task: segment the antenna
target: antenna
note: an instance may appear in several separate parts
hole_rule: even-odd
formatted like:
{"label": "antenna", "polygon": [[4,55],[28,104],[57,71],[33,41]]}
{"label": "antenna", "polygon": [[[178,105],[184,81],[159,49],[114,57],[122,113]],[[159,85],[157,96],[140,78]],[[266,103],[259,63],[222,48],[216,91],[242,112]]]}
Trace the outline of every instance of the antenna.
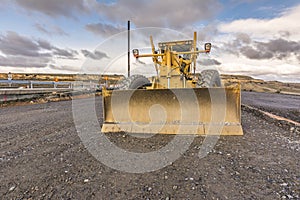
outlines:
{"label": "antenna", "polygon": [[130,77],[130,22],[128,19],[128,77]]}

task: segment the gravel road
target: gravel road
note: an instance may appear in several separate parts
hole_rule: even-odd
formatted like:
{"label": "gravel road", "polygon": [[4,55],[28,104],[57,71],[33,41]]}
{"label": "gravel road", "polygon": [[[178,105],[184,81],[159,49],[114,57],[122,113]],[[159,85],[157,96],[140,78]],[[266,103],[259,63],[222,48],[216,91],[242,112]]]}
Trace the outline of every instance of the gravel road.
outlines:
{"label": "gravel road", "polygon": [[[297,127],[282,126],[278,122],[264,119],[244,107],[242,114],[242,122],[245,136],[225,136],[220,138],[215,146],[207,156],[201,159],[197,155],[205,137],[196,137],[187,151],[178,159],[160,170],[140,174],[128,173],[111,169],[94,158],[84,146],[76,131],[72,113],[72,101],[62,101],[42,104],[28,105],[0,108],[0,198],[5,199],[300,199],[300,134]],[[148,152],[158,149],[168,143],[174,136],[158,135],[148,139],[134,137],[120,132],[119,134],[107,134],[108,138],[120,147],[135,152]],[[283,95],[269,96],[273,103],[261,103],[266,98],[265,94],[255,93],[243,93],[243,103],[254,105],[270,110],[275,109],[279,114],[285,113],[287,108],[295,112],[299,112],[299,98]],[[97,116],[101,124],[101,100],[99,96],[96,100]],[[275,102],[276,97],[281,100]]]}

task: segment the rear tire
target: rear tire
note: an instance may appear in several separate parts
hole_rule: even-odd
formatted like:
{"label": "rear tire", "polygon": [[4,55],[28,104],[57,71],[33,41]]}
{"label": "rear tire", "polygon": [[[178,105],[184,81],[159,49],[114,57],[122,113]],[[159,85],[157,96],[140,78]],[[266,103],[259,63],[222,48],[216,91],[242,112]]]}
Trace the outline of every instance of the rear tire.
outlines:
{"label": "rear tire", "polygon": [[129,77],[122,80],[120,83],[119,89],[121,90],[136,89],[141,89],[147,85],[151,84],[150,83],[150,82],[145,76],[141,75],[133,75]]}
{"label": "rear tire", "polygon": [[222,86],[220,76],[218,71],[216,70],[203,70],[200,74],[198,78],[197,85],[197,87],[202,88],[220,87]]}

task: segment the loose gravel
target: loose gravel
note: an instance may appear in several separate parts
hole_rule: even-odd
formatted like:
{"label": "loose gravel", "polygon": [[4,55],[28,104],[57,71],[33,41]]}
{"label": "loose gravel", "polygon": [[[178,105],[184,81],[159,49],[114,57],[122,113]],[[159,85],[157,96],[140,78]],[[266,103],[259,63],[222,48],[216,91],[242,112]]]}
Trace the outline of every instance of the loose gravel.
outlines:
{"label": "loose gravel", "polygon": [[[244,136],[222,136],[207,156],[201,159],[197,156],[205,137],[196,137],[190,147],[180,158],[169,165],[159,170],[140,174],[128,173],[111,169],[94,158],[85,148],[76,131],[72,114],[72,101],[67,101],[0,108],[0,195],[1,199],[166,199],[290,199],[300,199],[300,134],[297,127],[288,126],[264,117],[243,107],[242,114],[242,121]],[[157,135],[152,138],[136,138],[124,133],[106,135],[109,139],[121,148],[136,152],[148,152],[161,148],[171,140],[173,136],[167,135]],[[101,124],[101,98],[97,97],[96,108],[98,112],[98,118]]]}

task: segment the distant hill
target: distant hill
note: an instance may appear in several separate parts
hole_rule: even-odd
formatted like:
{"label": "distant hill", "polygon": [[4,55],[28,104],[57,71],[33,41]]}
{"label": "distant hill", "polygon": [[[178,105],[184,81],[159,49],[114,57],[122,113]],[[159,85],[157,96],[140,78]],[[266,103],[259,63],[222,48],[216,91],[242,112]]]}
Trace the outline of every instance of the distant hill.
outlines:
{"label": "distant hill", "polygon": [[240,83],[241,85],[241,89],[245,91],[265,92],[274,93],[299,94],[300,96],[300,83],[284,83],[277,81],[266,81],[259,79],[255,79],[249,76],[237,75],[228,75],[222,74],[221,77],[224,86],[228,86],[233,84]]}
{"label": "distant hill", "polygon": [[[46,74],[38,73],[40,74],[30,73],[12,73],[12,79],[15,80],[28,80],[47,81],[69,81],[67,82],[74,81],[98,81],[103,79],[104,81],[107,77],[108,80],[119,80],[120,78],[125,76],[121,75],[108,75],[88,74]],[[5,73],[0,73],[0,80],[7,80],[9,74]]]}
{"label": "distant hill", "polygon": [[[228,86],[234,84],[240,83],[242,90],[247,91],[266,92],[275,93],[279,93],[300,94],[300,83],[284,83],[277,81],[266,81],[258,79],[255,79],[249,76],[239,75],[232,75],[222,74],[221,77],[224,86]],[[50,81],[92,81],[102,83],[108,80],[112,84],[116,83],[120,78],[124,78],[124,76],[115,74],[113,75],[84,74],[40,74],[18,73],[13,73],[12,76],[13,80],[27,80]],[[0,80],[7,80],[7,73],[0,73]]]}

